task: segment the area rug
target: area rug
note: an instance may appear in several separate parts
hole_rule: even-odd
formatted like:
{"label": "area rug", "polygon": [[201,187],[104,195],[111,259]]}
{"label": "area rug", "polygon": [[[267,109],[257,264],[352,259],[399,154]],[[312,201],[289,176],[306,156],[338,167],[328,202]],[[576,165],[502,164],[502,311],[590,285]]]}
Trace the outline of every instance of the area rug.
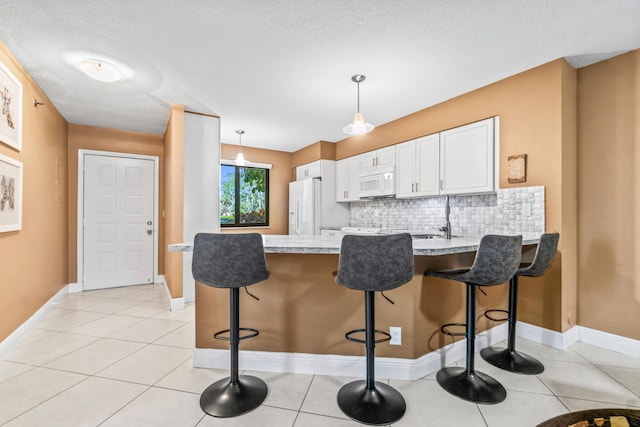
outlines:
{"label": "area rug", "polygon": [[561,415],[540,423],[537,427],[640,427],[640,410],[619,409],[613,408],[597,409],[579,411]]}

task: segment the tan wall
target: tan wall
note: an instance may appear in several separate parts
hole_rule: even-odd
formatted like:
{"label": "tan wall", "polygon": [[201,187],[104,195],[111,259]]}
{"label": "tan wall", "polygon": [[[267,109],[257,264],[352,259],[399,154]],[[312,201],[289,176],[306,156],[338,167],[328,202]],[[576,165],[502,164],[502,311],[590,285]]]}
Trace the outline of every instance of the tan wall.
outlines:
{"label": "tan wall", "polygon": [[[249,147],[243,147],[243,153],[246,159],[254,162],[272,164],[272,168],[269,174],[269,223],[269,227],[249,227],[227,228],[220,229],[223,233],[228,232],[234,233],[243,232],[258,232],[264,234],[288,234],[288,184],[291,180],[291,154],[286,152],[253,148]],[[221,144],[221,159],[234,159],[238,151],[238,146],[227,144]]]}
{"label": "tan wall", "polygon": [[[575,230],[570,229],[575,222],[575,191],[570,194],[575,184],[575,166],[571,160],[571,152],[575,150],[575,70],[563,60],[556,60],[400,119],[378,127],[368,134],[349,137],[336,144],[336,160],[494,116],[500,116],[500,188],[522,186],[546,186],[546,230],[561,232],[560,253],[554,262],[553,267],[544,277],[534,279],[526,278],[521,281],[519,316],[520,320],[554,330],[565,331],[570,325],[564,313],[575,312],[575,256],[563,257],[562,252],[575,253],[576,241]],[[506,172],[508,155],[528,154],[527,183],[507,184]],[[565,290],[572,295],[564,296]]]}
{"label": "tan wall", "polygon": [[640,174],[637,169],[640,162],[640,49],[581,69],[578,74],[579,126],[578,130],[579,142],[578,154],[579,174],[578,198],[579,202],[579,244],[578,251],[579,305],[578,321],[580,325],[640,340],[640,195]]}
{"label": "tan wall", "polygon": [[[16,77],[23,84],[23,131],[22,150],[18,152],[6,145],[0,143],[0,153],[23,163],[23,187],[22,230],[0,233],[0,342],[7,337],[68,283],[67,264],[67,206],[69,198],[66,190],[67,150],[67,122],[4,45],[0,41],[0,60]],[[33,99],[47,103],[37,108],[33,107]]]}
{"label": "tan wall", "polygon": [[168,252],[167,244],[183,242],[184,212],[184,105],[174,104],[171,108],[163,139],[165,159],[164,222],[164,240],[166,244],[163,248],[165,255],[164,275],[169,290],[173,298],[183,297],[183,252]]}
{"label": "tan wall", "polygon": [[[161,211],[164,205],[164,168],[163,164],[164,152],[161,135],[157,135],[70,124],[69,128],[68,143],[68,189],[69,193],[68,216],[68,263],[69,279],[72,283],[77,281],[77,208],[78,186],[78,151],[81,149],[154,156],[159,157],[159,216],[156,220],[158,225],[158,244],[160,249],[164,247],[164,236]],[[159,251],[159,257],[158,262],[159,274],[163,274],[164,256],[163,251]]]}

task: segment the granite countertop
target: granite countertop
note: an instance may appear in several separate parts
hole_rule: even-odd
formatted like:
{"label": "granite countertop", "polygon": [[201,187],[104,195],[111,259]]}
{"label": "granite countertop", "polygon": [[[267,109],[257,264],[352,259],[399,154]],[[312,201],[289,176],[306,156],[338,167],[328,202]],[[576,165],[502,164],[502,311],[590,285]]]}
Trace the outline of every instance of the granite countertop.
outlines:
{"label": "granite countertop", "polygon": [[[274,235],[263,235],[263,241],[265,253],[315,254],[339,254],[343,236],[318,235],[306,236]],[[413,245],[414,255],[434,256],[477,251],[481,236],[461,236],[450,239],[436,238],[429,239],[419,238],[413,239]],[[179,251],[183,252],[192,251],[194,245],[190,242],[169,245],[169,251]],[[528,234],[523,236],[523,245],[538,244],[539,234]]]}

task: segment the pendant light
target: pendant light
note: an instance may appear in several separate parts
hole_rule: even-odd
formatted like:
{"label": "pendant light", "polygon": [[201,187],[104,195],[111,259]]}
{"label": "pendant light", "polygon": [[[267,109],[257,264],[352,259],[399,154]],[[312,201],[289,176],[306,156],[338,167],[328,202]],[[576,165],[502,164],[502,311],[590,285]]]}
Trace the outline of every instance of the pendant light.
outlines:
{"label": "pendant light", "polygon": [[357,113],[355,114],[354,121],[342,129],[347,134],[362,134],[367,133],[373,130],[374,126],[369,123],[365,122],[361,113],[360,114],[359,91],[359,84],[367,78],[361,74],[357,74],[352,76],[351,80],[357,84]]}
{"label": "pendant light", "polygon": [[236,132],[239,136],[239,152],[236,157],[235,162],[236,166],[245,166],[246,162],[242,153],[242,135],[246,132],[242,130],[236,130]]}

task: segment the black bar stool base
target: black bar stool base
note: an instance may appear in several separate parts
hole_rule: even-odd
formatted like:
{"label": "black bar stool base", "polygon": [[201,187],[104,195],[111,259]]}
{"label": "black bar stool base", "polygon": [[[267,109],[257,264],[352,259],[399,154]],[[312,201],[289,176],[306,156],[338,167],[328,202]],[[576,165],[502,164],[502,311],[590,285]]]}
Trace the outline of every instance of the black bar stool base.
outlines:
{"label": "black bar stool base", "polygon": [[506,391],[504,387],[493,378],[483,373],[476,371],[469,374],[465,368],[457,367],[451,367],[449,368],[442,368],[437,374],[437,381],[448,392],[465,400],[482,404],[495,404],[504,401],[506,397]]}
{"label": "black bar stool base", "polygon": [[248,412],[258,407],[265,400],[267,393],[267,385],[260,379],[253,376],[243,375],[238,377],[238,382],[234,384],[231,383],[229,377],[217,381],[209,386],[202,394],[200,400],[200,405],[203,411],[212,416],[223,418],[237,416]]}
{"label": "black bar stool base", "polygon": [[501,369],[515,373],[530,375],[541,374],[544,370],[543,364],[534,358],[524,353],[521,353],[515,350],[511,351],[507,348],[500,348],[486,347],[480,353],[482,358],[489,363]]}
{"label": "black bar stool base", "polygon": [[337,398],[340,409],[350,418],[361,423],[371,425],[387,425],[400,419],[404,414],[406,410],[406,404],[404,399],[398,391],[387,385],[379,382],[375,382],[374,388],[370,390],[367,387],[367,381],[363,380],[354,381],[343,386],[338,393]]}

